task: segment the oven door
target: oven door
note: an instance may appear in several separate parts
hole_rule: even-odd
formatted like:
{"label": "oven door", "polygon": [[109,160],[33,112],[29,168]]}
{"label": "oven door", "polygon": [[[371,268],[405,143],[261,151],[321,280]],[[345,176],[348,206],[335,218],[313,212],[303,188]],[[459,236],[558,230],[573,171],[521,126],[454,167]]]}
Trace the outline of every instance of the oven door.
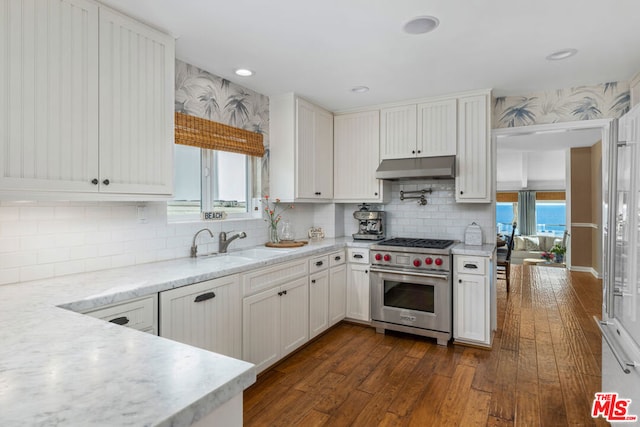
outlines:
{"label": "oven door", "polygon": [[452,303],[452,287],[449,273],[425,273],[399,272],[373,267],[371,271],[371,316],[373,320],[383,322],[445,332],[452,332],[452,317],[451,313]]}

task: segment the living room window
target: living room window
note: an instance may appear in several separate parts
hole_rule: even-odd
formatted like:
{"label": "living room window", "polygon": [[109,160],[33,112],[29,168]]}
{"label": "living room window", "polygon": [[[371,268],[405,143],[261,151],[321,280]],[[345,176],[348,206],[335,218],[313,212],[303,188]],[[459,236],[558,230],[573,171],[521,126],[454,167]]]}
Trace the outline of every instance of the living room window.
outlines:
{"label": "living room window", "polygon": [[[535,209],[536,227],[535,234],[545,234],[557,236],[563,236],[566,226],[566,201],[564,192],[543,192],[537,191],[535,198]],[[518,221],[519,209],[517,192],[502,192],[497,194],[496,212],[497,230],[498,234],[510,234],[512,223]]]}

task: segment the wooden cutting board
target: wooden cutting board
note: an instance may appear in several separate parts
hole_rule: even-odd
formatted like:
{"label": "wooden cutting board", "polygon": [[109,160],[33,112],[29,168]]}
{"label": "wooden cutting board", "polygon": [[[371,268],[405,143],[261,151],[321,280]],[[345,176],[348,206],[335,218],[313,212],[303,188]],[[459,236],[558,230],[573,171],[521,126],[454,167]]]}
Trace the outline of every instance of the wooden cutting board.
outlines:
{"label": "wooden cutting board", "polygon": [[277,243],[267,242],[264,246],[275,248],[289,248],[300,247],[305,245],[309,242],[307,241],[288,241],[284,242]]}

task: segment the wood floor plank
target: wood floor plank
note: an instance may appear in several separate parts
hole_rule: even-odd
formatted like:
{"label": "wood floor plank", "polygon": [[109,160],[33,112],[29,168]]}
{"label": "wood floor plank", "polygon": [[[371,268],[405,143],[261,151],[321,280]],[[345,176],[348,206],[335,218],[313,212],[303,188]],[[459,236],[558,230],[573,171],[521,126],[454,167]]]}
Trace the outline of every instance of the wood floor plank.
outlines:
{"label": "wood floor plank", "polygon": [[433,339],[396,333],[378,334],[373,328],[351,323],[341,323],[258,377],[257,383],[244,392],[244,418],[246,426],[413,426],[450,425],[523,426],[608,425],[602,418],[594,420],[589,415],[594,394],[601,389],[601,337],[592,317],[601,311],[602,283],[587,273],[577,273],[561,269],[513,265],[510,293],[506,293],[504,281],[499,281],[497,298],[498,324],[491,351],[455,345],[438,346]]}

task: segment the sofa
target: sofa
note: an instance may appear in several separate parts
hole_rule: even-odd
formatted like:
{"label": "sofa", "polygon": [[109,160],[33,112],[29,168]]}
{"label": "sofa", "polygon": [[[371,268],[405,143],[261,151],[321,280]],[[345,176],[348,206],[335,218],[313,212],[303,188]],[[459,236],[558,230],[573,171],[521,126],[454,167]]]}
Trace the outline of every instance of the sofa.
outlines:
{"label": "sofa", "polygon": [[514,236],[514,246],[511,255],[511,264],[521,264],[525,258],[532,258],[541,259],[541,255],[544,251],[549,252],[554,245],[557,244],[564,245],[563,238],[558,236],[540,235],[534,236]]}

